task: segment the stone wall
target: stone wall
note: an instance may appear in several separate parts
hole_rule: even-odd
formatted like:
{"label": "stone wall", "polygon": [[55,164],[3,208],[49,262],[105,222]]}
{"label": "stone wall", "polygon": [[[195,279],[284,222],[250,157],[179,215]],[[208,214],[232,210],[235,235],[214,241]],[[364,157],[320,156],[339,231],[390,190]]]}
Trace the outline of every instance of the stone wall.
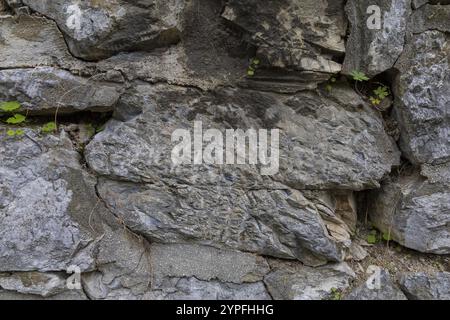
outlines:
{"label": "stone wall", "polygon": [[[0,0],[0,103],[18,102],[21,109],[0,112],[0,299],[343,299],[448,299],[450,295],[450,68],[450,1],[404,0],[245,0],[104,0],[73,1],[69,0]],[[175,130],[192,128],[194,121],[202,121],[203,127],[224,133],[228,129],[280,129],[279,170],[273,175],[262,175],[259,166],[247,164],[231,165],[205,164],[174,167],[170,157],[175,144],[171,136]],[[381,289],[367,288],[365,264],[375,261],[380,269]],[[381,29],[367,28],[367,8],[373,4],[380,8]],[[389,95],[374,103],[370,98],[373,88],[385,87]],[[391,267],[398,252],[410,252],[403,265]],[[15,112],[27,116],[20,124],[6,123]],[[368,81],[354,81],[354,70],[364,74]],[[378,249],[388,246],[389,255],[377,255]],[[56,123],[56,130],[44,130],[47,124]]]}

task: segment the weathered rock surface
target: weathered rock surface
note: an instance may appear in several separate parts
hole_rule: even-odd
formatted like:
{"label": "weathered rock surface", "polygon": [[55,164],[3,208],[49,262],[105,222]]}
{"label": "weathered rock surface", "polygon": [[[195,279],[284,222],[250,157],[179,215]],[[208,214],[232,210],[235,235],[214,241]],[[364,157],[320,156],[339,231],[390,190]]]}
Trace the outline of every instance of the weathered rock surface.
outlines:
{"label": "weathered rock surface", "polygon": [[450,170],[449,163],[438,166],[425,166],[421,175],[417,172],[397,178],[393,178],[383,183],[381,190],[372,192],[371,205],[369,212],[373,223],[381,230],[386,233],[390,233],[393,239],[405,246],[419,251],[440,254],[450,254],[450,235],[448,227],[450,220]]}
{"label": "weathered rock surface", "polygon": [[[412,28],[412,33],[419,33],[423,32],[427,30],[435,30],[443,32],[450,32],[450,6],[446,6],[425,4],[424,6],[414,12],[411,17],[411,21],[409,27]],[[445,0],[440,3],[444,4]]]}
{"label": "weathered rock surface", "polygon": [[0,274],[0,288],[6,290],[11,290],[19,292],[19,293],[28,294],[40,295],[44,297],[52,296],[65,290],[66,288],[66,279],[59,274],[28,272],[23,273],[15,273],[10,275],[6,274]]}
{"label": "weathered rock surface", "polygon": [[337,261],[341,259],[342,253],[338,246],[328,234],[320,217],[313,205],[297,191],[289,190],[271,190],[248,191],[226,187],[200,187],[178,184],[170,187],[163,184],[142,185],[102,180],[98,188],[100,194],[112,211],[123,219],[132,230],[146,236],[149,240],[167,243],[196,243],[224,248],[230,248],[287,258],[297,258],[306,263],[314,265],[323,264],[328,260]]}
{"label": "weathered rock surface", "polygon": [[151,245],[151,269],[153,273],[153,280],[152,285],[157,287],[162,284],[165,277],[194,277],[199,280],[207,281],[214,280],[239,284],[245,282],[254,282],[261,281],[265,274],[269,272],[269,267],[266,261],[261,257],[254,255],[237,251],[221,250],[214,248],[205,246],[181,244],[168,245],[158,244]]}
{"label": "weathered rock surface", "polygon": [[103,112],[111,110],[120,97],[120,87],[114,84],[97,82],[91,78],[85,78],[72,75],[70,72],[52,67],[38,67],[34,68],[3,70],[0,71],[0,99],[3,101],[18,101],[22,104],[22,109],[36,113],[49,113],[53,114],[57,111],[63,113],[81,111],[92,111]]}
{"label": "weathered rock surface", "polygon": [[[86,158],[91,168],[99,174],[122,182],[102,179],[98,189],[112,211],[123,219],[135,231],[160,242],[176,243],[195,240],[203,244],[228,247],[280,257],[298,258],[306,263],[315,265],[324,260],[340,261],[342,254],[326,230],[320,214],[334,215],[334,208],[325,210],[323,205],[319,208],[293,188],[347,188],[357,189],[373,185],[396,163],[398,155],[391,141],[384,132],[382,123],[369,108],[359,109],[351,105],[347,106],[339,104],[339,89],[333,100],[314,94],[302,94],[289,99],[269,94],[256,94],[243,90],[219,90],[215,95],[203,94],[191,89],[143,85],[123,96],[116,111],[116,118],[126,121],[113,120],[87,147]],[[232,167],[216,165],[185,165],[174,167],[169,156],[175,144],[171,140],[171,133],[178,128],[192,128],[193,120],[203,121],[203,127],[221,129],[220,122],[235,123],[237,128],[278,128],[282,129],[281,138],[280,173],[274,176],[276,182],[261,175],[257,167],[246,164]],[[323,109],[315,110],[311,106],[317,102]],[[321,134],[318,130],[325,118],[326,122]],[[251,190],[256,183],[261,190]],[[345,165],[352,171],[344,170]],[[318,138],[323,142],[317,145]]]}
{"label": "weathered rock surface", "polygon": [[[404,49],[405,40],[407,32],[407,23],[411,14],[411,0],[348,0],[346,7],[346,11],[351,27],[350,34],[347,44],[345,59],[342,72],[348,74],[355,70],[366,73],[370,78],[393,67]],[[380,29],[368,28],[373,22],[370,17],[376,12],[374,11],[367,12],[370,6],[378,6],[380,15]]]}
{"label": "weathered rock surface", "polygon": [[349,300],[407,300],[406,296],[402,292],[398,287],[392,280],[390,274],[385,270],[381,270],[379,279],[375,278],[370,278],[363,284],[352,291],[345,299]]}
{"label": "weathered rock surface", "polygon": [[[242,1],[236,0],[144,0],[136,1],[0,0],[0,102],[18,101],[27,120],[16,126],[0,124],[0,299],[340,299],[350,288],[356,275],[343,260],[353,261],[358,273],[373,258],[378,245],[362,248],[357,213],[366,212],[376,227],[407,248],[434,254],[450,254],[449,98],[449,66],[450,0],[375,0],[371,1],[319,0]],[[175,166],[170,157],[178,143],[171,133],[182,128],[192,133],[194,123],[201,121],[204,132],[226,135],[226,129],[279,129],[280,162],[269,165],[243,163],[232,165],[183,163]],[[432,270],[428,273],[404,274],[399,284],[409,299],[449,299],[449,276],[433,263],[428,267],[413,265],[411,271]],[[381,288],[373,290],[365,283],[350,294],[351,299],[406,299],[385,270],[381,273]],[[363,96],[379,81],[391,87],[394,109],[384,108],[379,113]],[[339,73],[347,74],[356,69],[371,77],[384,73],[355,91]],[[381,8],[381,30],[373,30],[367,27],[370,4]],[[206,147],[203,153],[216,161],[222,151],[218,143],[213,156],[208,138],[199,137]],[[58,133],[42,134],[42,124],[57,118]],[[243,141],[236,142],[238,160],[247,158]],[[70,290],[66,280],[73,279],[82,289]],[[2,123],[14,113],[0,112]],[[113,112],[105,127],[100,123]],[[379,261],[390,268],[392,261]]]}
{"label": "weathered rock surface", "polygon": [[[253,0],[244,2],[233,0],[227,3],[221,16],[245,30],[249,41],[257,47],[257,55],[263,58],[267,66],[305,71],[336,73],[340,71],[341,66],[332,60],[333,54],[342,54],[345,50],[343,37],[345,36],[346,24],[343,11],[343,1],[320,0],[318,1],[308,0],[300,2],[289,0],[283,0],[264,5],[259,1]],[[329,53],[323,55],[324,51]]]}
{"label": "weathered rock surface", "polygon": [[57,26],[53,21],[40,17],[33,17],[25,15],[17,17],[12,16],[0,17],[0,24],[1,28],[0,35],[0,68],[21,68],[41,66],[63,65],[67,65],[72,59],[62,36]]}
{"label": "weathered rock surface", "polygon": [[410,300],[450,300],[450,272],[443,272],[435,274],[418,273],[416,274],[404,274],[400,280],[400,285],[403,291]]}
{"label": "weathered rock surface", "polygon": [[[203,94],[195,90],[161,85],[139,85],[123,96],[117,109],[117,118],[128,120],[124,122],[113,121],[87,148],[87,159],[93,169],[102,175],[135,182],[154,182],[173,173],[170,156],[172,148],[177,144],[171,142],[171,133],[178,128],[193,129],[193,121],[203,121],[204,128],[216,128],[223,132],[222,122],[235,123],[235,127],[244,129],[252,128],[280,128],[280,172],[274,176],[277,181],[298,189],[344,189],[357,190],[379,186],[378,181],[390,171],[392,166],[398,164],[398,150],[384,131],[383,123],[375,111],[365,104],[348,87],[337,91],[329,98],[316,93],[302,93],[288,97],[243,90],[220,90],[213,95]],[[217,184],[218,180],[229,186],[231,182],[250,185],[255,181],[264,182],[254,167],[238,165],[235,172],[228,172],[236,178],[231,180],[220,176],[227,172],[228,168],[207,167],[209,177],[198,177],[197,183]],[[206,172],[206,166],[178,167],[176,180],[192,181],[192,170],[199,173]],[[348,96],[354,100],[347,105],[340,102]],[[141,137],[146,130],[145,138]]]}
{"label": "weathered rock surface", "polygon": [[201,281],[193,277],[188,278],[173,278],[164,283],[164,288],[151,291],[146,294],[143,299],[154,300],[271,300],[262,282],[254,283],[235,284],[231,283],[223,283],[216,281]]}
{"label": "weathered rock surface", "polygon": [[[142,293],[146,290],[150,280],[148,264],[144,258],[147,253],[144,241],[127,234],[105,209],[95,193],[96,180],[81,168],[79,154],[73,149],[72,142],[63,131],[60,136],[49,135],[45,136],[37,134],[37,128],[25,129],[24,137],[2,139],[0,145],[0,174],[2,178],[0,184],[0,270],[5,272],[14,271],[60,271],[65,272],[73,266],[78,268],[82,272],[93,272],[100,274],[102,281],[116,290],[130,291],[140,286]],[[63,280],[59,275],[23,273],[2,277],[0,287],[6,290],[24,294],[47,296],[59,294]],[[132,298],[134,292],[127,295]]]}
{"label": "weathered rock surface", "polygon": [[250,254],[236,251],[220,250],[206,246],[179,244],[171,245],[153,244],[150,249],[151,255],[152,284],[150,289],[142,299],[250,299],[271,299],[261,281],[269,271],[269,266],[263,258]]}
{"label": "weathered rock surface", "polygon": [[435,1],[426,5],[426,1],[413,3],[417,9],[411,15],[404,49],[394,67],[398,72],[393,86],[395,95],[394,114],[400,130],[400,139],[399,143],[402,153],[411,163],[421,168],[388,179],[383,183],[381,191],[375,191],[371,200],[370,216],[375,225],[384,232],[392,234],[393,239],[405,246],[419,251],[440,254],[448,254],[450,249],[450,235],[448,227],[450,219],[450,209],[449,205],[450,191],[449,177],[450,171],[448,163],[450,151],[449,137],[450,119],[449,113],[450,99],[449,47],[448,22],[450,17],[449,6],[438,6]]}
{"label": "weathered rock surface", "polygon": [[450,116],[449,110],[450,102],[450,74],[449,70],[450,58],[450,35],[437,31],[427,31],[413,36],[395,66],[400,71],[395,86],[395,92],[397,99],[395,105],[395,111],[401,131],[400,145],[404,154],[412,162],[416,164],[428,163],[435,164],[450,161],[450,149],[449,138]]}
{"label": "weathered rock surface", "polygon": [[18,293],[14,291],[8,291],[0,290],[0,300],[59,300],[57,301],[64,300],[88,300],[88,297],[80,290],[68,290],[57,294],[52,296],[46,297],[45,298],[39,295],[25,294]]}
{"label": "weathered rock surface", "polygon": [[264,280],[272,297],[278,300],[319,300],[332,299],[334,294],[349,287],[351,282],[355,276],[354,272],[351,269],[345,262],[340,264],[332,264],[327,266],[316,268],[296,265],[290,266],[283,265],[275,266],[275,270],[266,276]]}
{"label": "weathered rock surface", "polygon": [[98,60],[112,55],[120,51],[139,50],[148,50],[173,44],[178,42],[181,28],[180,14],[184,6],[184,1],[176,0],[164,1],[146,0],[137,2],[120,0],[107,2],[92,0],[79,3],[73,3],[65,1],[43,1],[21,0],[25,5],[45,16],[56,21],[59,27],[63,32],[72,54],[78,57],[89,60]]}
{"label": "weathered rock surface", "polygon": [[150,286],[151,278],[149,247],[145,241],[130,232],[122,225],[112,229],[106,229],[100,243],[96,257],[96,271],[83,274],[81,279],[85,293],[91,299],[121,299],[134,300],[141,299]]}
{"label": "weathered rock surface", "polygon": [[2,178],[0,182],[0,258],[0,271],[53,271],[66,270],[71,265],[78,265],[83,271],[94,267],[93,252],[94,238],[80,226],[78,216],[89,212],[95,205],[95,196],[92,179],[81,172],[78,155],[72,148],[70,140],[64,134],[59,138],[52,136],[41,138],[28,129],[23,139],[1,139],[0,144],[0,174]]}

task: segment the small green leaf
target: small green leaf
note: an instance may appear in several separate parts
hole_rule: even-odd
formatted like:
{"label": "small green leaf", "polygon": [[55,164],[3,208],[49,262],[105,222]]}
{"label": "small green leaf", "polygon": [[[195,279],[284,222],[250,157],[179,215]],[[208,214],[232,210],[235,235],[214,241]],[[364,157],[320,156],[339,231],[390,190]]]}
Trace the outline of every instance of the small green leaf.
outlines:
{"label": "small green leaf", "polygon": [[257,65],[261,64],[260,63],[260,60],[256,58],[255,57],[252,61],[252,64]]}
{"label": "small green leaf", "polygon": [[335,83],[337,81],[335,77],[333,77],[329,80],[333,83]]}
{"label": "small green leaf", "polygon": [[384,86],[381,86],[377,88],[377,89],[373,91],[376,96],[381,100],[389,96],[388,88]]}
{"label": "small green leaf", "polygon": [[391,235],[388,233],[383,233],[383,240],[387,241],[391,241],[392,239]]}
{"label": "small green leaf", "polygon": [[342,295],[340,291],[337,289],[333,287],[332,289],[331,287],[332,300],[340,300],[342,299]]}
{"label": "small green leaf", "polygon": [[255,73],[254,70],[249,69],[247,72],[247,75],[250,76],[254,76]]}
{"label": "small green leaf", "polygon": [[14,116],[7,119],[6,122],[6,123],[11,124],[19,124],[25,121],[26,117],[24,115],[18,114],[14,114]]}
{"label": "small green leaf", "polygon": [[20,103],[17,101],[11,101],[9,102],[4,102],[0,103],[0,109],[3,111],[7,112],[11,112],[17,110],[21,107]]}
{"label": "small green leaf", "polygon": [[333,91],[332,90],[332,86],[329,84],[327,85],[326,86],[326,90],[329,92]]}
{"label": "small green leaf", "polygon": [[42,132],[46,133],[50,133],[56,131],[57,127],[55,122],[50,122],[46,124],[42,127]]}
{"label": "small green leaf", "polygon": [[366,81],[371,80],[363,73],[359,71],[355,70],[350,73],[354,81],[363,82],[361,81]]}
{"label": "small green leaf", "polygon": [[11,130],[9,130],[6,132],[8,136],[12,137],[15,136],[16,132],[15,131],[10,129]]}
{"label": "small green leaf", "polygon": [[20,129],[18,129],[18,131],[17,129],[15,133],[16,135],[17,136],[23,136],[25,134],[24,130]]}
{"label": "small green leaf", "polygon": [[376,244],[377,242],[377,238],[376,234],[369,234],[367,237],[367,243],[372,244]]}
{"label": "small green leaf", "polygon": [[375,105],[375,106],[380,104],[381,102],[381,100],[377,98],[373,97],[370,97],[370,100],[373,105]]}

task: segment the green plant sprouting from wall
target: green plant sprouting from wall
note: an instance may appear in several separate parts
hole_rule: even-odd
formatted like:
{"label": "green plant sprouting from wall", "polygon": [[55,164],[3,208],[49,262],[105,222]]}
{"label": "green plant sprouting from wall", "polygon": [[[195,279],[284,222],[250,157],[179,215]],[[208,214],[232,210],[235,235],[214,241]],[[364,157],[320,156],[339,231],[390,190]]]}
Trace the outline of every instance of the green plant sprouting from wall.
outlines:
{"label": "green plant sprouting from wall", "polygon": [[[27,121],[27,115],[28,111],[25,115],[21,111],[20,113],[21,106],[20,102],[16,101],[10,101],[6,102],[0,102],[0,110],[8,116],[4,122],[9,125],[14,126],[19,126],[23,124]],[[51,122],[44,124],[41,128],[41,132],[45,134],[51,133],[57,131],[57,126],[55,122]],[[15,129],[11,128],[5,131],[8,137],[19,137],[24,136],[25,132],[22,128]]]}
{"label": "green plant sprouting from wall", "polygon": [[331,300],[342,300],[342,294],[338,289],[333,287],[332,289],[331,287]]}
{"label": "green plant sprouting from wall", "polygon": [[380,233],[376,230],[374,229],[369,232],[369,233],[366,240],[368,244],[376,244],[382,241],[383,240],[387,242],[388,242],[392,241],[392,237],[390,233],[390,231],[382,233]]}
{"label": "green plant sprouting from wall", "polygon": [[256,58],[252,58],[250,62],[250,64],[247,70],[247,76],[251,76],[250,77],[254,76],[257,68],[258,68],[260,64],[260,60]]}
{"label": "green plant sprouting from wall", "polygon": [[[369,100],[374,107],[376,107],[381,104],[384,99],[391,95],[388,87],[381,83],[374,83],[379,85],[369,94],[367,94]],[[353,70],[350,75],[355,83],[355,91],[361,96],[365,96],[360,92],[359,84],[370,81],[369,77],[368,77],[362,72],[357,70]]]}
{"label": "green plant sprouting from wall", "polygon": [[333,83],[334,85],[337,81],[337,75],[332,75],[334,76],[331,76],[326,85],[325,88],[328,92],[331,92],[333,88]]}
{"label": "green plant sprouting from wall", "polygon": [[[7,114],[8,118],[4,121],[10,125],[20,125],[26,121],[26,115],[19,113],[21,105],[18,101],[11,101],[5,102],[0,103],[0,110]],[[19,137],[24,135],[25,133],[23,129],[8,129],[5,134],[9,137],[13,137],[15,136]]]}
{"label": "green plant sprouting from wall", "polygon": [[373,96],[369,96],[371,97],[369,98],[372,104],[375,106],[379,105],[382,101],[384,99],[390,95],[389,90],[385,85],[380,85],[377,89],[373,90]]}
{"label": "green plant sprouting from wall", "polygon": [[44,124],[41,129],[41,132],[46,133],[51,133],[56,131],[57,129],[56,123],[54,122],[49,122],[45,124]]}

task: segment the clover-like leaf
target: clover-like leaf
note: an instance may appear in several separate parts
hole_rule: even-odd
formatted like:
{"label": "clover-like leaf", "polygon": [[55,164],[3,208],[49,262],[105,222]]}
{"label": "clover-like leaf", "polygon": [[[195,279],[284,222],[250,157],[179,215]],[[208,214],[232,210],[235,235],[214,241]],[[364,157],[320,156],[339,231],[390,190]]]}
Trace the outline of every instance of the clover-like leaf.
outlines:
{"label": "clover-like leaf", "polygon": [[6,134],[11,137],[15,136],[16,132],[14,130],[10,129],[11,130],[7,130]]}
{"label": "clover-like leaf", "polygon": [[56,131],[57,127],[55,122],[49,122],[44,125],[43,124],[41,131],[42,129],[42,132],[46,133],[50,133]]}
{"label": "clover-like leaf", "polygon": [[377,240],[376,235],[373,235],[371,234],[367,236],[367,243],[372,244],[376,244],[377,242]]}
{"label": "clover-like leaf", "polygon": [[14,116],[7,119],[6,122],[6,123],[11,124],[18,124],[23,123],[26,119],[26,117],[24,115],[20,114],[14,114]]}
{"label": "clover-like leaf", "polygon": [[387,241],[391,241],[392,239],[391,235],[389,234],[391,233],[383,233],[383,240]]}
{"label": "clover-like leaf", "polygon": [[378,88],[374,90],[374,93],[378,98],[383,99],[390,95],[389,94],[387,87],[383,86],[379,86]]}
{"label": "clover-like leaf", "polygon": [[373,97],[370,97],[370,100],[373,105],[379,105],[381,102],[381,100],[377,98]]}
{"label": "clover-like leaf", "polygon": [[2,111],[9,112],[15,111],[19,109],[20,109],[21,105],[18,101],[11,101],[9,102],[1,102],[0,104],[0,108]]}
{"label": "clover-like leaf", "polygon": [[367,242],[370,244],[376,244],[378,242],[377,231],[375,230],[371,230],[368,236],[367,237]]}

